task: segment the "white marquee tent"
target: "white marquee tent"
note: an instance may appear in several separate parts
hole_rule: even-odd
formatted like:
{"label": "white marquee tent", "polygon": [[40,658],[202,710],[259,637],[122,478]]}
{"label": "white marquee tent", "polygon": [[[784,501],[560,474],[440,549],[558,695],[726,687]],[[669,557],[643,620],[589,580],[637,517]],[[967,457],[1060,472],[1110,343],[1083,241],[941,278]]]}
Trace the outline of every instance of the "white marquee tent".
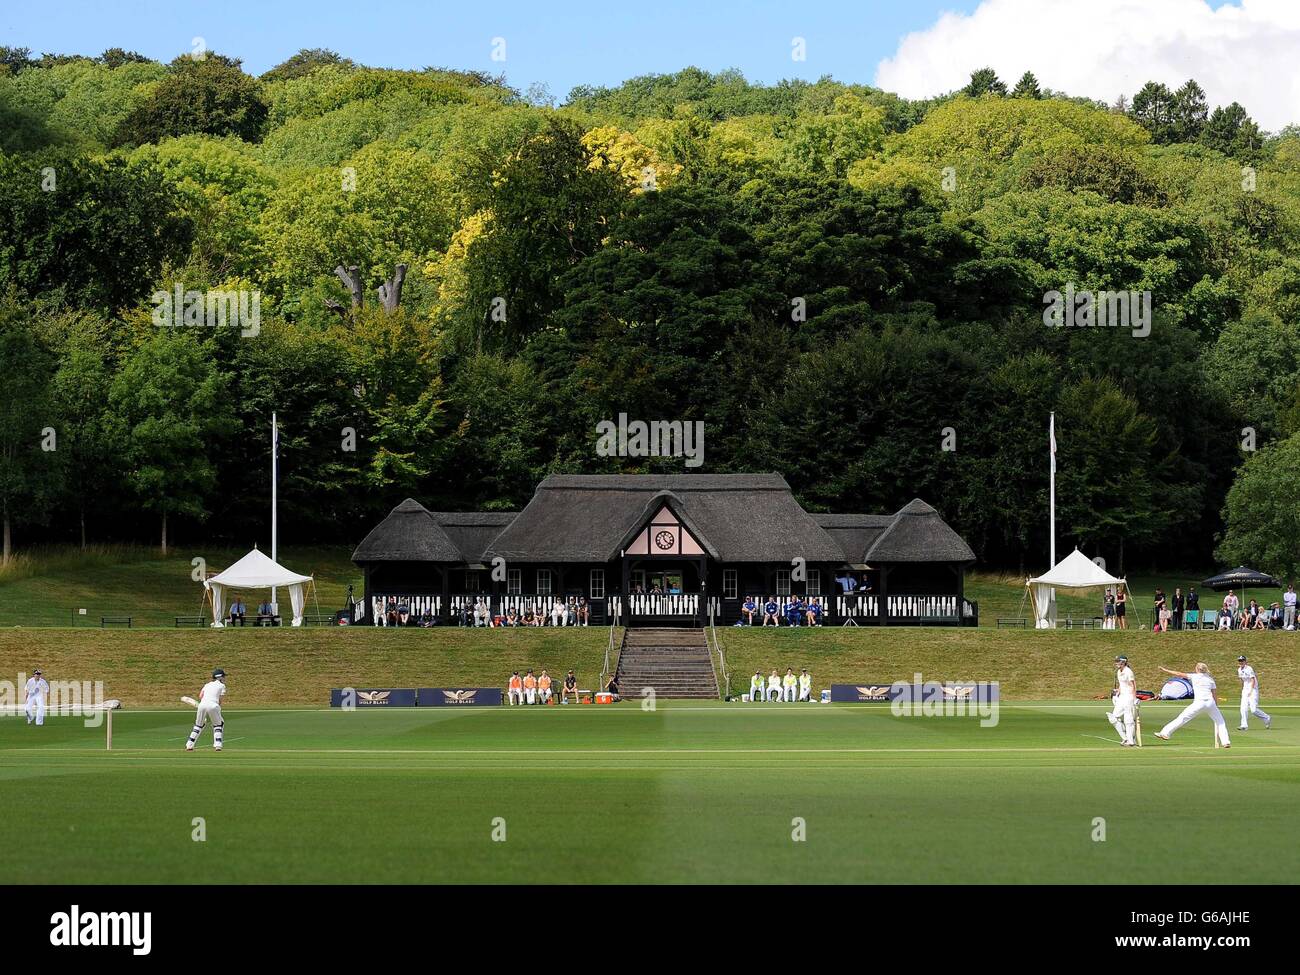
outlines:
{"label": "white marquee tent", "polygon": [[1055,624],[1055,602],[1053,596],[1055,589],[1082,590],[1110,587],[1126,587],[1126,580],[1111,575],[1076,548],[1073,552],[1046,573],[1038,577],[1027,580],[1027,586],[1033,598],[1036,628],[1053,628]]}
{"label": "white marquee tent", "polygon": [[289,590],[293,614],[292,626],[301,626],[304,618],[305,594],[304,586],[313,581],[312,577],[296,574],[286,569],[255,548],[227,569],[204,581],[204,586],[211,594],[214,621],[212,627],[224,627],[225,607],[225,590],[230,589],[253,589],[285,587]]}

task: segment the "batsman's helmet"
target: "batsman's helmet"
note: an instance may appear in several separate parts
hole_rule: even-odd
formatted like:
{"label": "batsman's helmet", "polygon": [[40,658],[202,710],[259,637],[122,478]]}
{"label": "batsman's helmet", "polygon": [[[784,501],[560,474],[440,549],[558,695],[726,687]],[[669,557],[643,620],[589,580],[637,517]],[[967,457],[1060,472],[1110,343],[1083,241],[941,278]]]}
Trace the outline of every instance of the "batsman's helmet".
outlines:
{"label": "batsman's helmet", "polygon": [[219,680],[223,680],[226,676],[226,672],[222,668],[218,668],[213,671],[213,679]]}
{"label": "batsman's helmet", "polygon": [[1115,663],[1128,663],[1128,658],[1124,655],[1120,655],[1115,657]]}

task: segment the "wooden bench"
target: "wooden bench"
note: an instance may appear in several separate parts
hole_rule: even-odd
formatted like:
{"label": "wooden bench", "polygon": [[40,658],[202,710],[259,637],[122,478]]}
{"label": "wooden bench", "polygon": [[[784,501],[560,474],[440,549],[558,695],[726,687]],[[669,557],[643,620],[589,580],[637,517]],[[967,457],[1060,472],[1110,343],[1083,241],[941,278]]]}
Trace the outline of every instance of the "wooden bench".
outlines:
{"label": "wooden bench", "polygon": [[108,626],[122,625],[128,628],[132,627],[132,616],[101,616],[100,620],[102,629]]}
{"label": "wooden bench", "polygon": [[1023,618],[997,618],[997,628],[1026,628],[1027,619]]}
{"label": "wooden bench", "polygon": [[282,625],[281,617],[278,614],[273,616],[261,616],[253,615],[251,618],[251,625],[259,627],[278,627]]}
{"label": "wooden bench", "polygon": [[174,619],[174,627],[179,628],[182,626],[193,626],[200,627],[204,625],[205,621],[205,617],[201,616],[176,616]]}

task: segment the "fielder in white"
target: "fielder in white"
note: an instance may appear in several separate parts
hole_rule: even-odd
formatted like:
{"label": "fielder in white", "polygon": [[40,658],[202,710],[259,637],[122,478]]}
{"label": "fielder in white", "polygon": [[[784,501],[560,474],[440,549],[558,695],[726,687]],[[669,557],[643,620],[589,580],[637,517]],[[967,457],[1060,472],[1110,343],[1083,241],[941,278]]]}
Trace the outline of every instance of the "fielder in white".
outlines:
{"label": "fielder in white", "polygon": [[1137,701],[1135,676],[1128,664],[1128,658],[1122,655],[1115,658],[1117,689],[1113,699],[1114,704],[1112,712],[1106,715],[1107,719],[1119,735],[1122,746],[1135,747],[1135,734]]}
{"label": "fielder in white", "polygon": [[24,707],[27,724],[43,725],[46,712],[47,699],[50,692],[49,683],[43,678],[41,669],[36,669],[25,685]]}
{"label": "fielder in white", "polygon": [[1259,685],[1258,678],[1252,667],[1248,664],[1246,656],[1238,656],[1238,676],[1242,683],[1242,692],[1240,708],[1241,722],[1238,730],[1247,731],[1248,716],[1252,715],[1263,721],[1266,731],[1271,727],[1271,716],[1259,709]]}
{"label": "fielder in white", "polygon": [[1168,741],[1173,732],[1189,722],[1202,711],[1208,712],[1214,724],[1216,738],[1224,748],[1230,748],[1230,742],[1226,723],[1218,706],[1215,691],[1218,686],[1208,671],[1208,667],[1204,662],[1196,663],[1194,673],[1184,673],[1170,670],[1161,666],[1160,670],[1169,675],[1184,678],[1191,683],[1193,690],[1193,702],[1182,711],[1177,717],[1158,732],[1155,737]]}
{"label": "fielder in white", "polygon": [[185,747],[187,751],[192,751],[207,721],[212,721],[213,745],[215,751],[221,751],[223,747],[223,738],[224,722],[220,705],[221,699],[226,693],[225,679],[226,675],[224,669],[218,668],[213,671],[213,679],[204,685],[200,693],[194,726]]}

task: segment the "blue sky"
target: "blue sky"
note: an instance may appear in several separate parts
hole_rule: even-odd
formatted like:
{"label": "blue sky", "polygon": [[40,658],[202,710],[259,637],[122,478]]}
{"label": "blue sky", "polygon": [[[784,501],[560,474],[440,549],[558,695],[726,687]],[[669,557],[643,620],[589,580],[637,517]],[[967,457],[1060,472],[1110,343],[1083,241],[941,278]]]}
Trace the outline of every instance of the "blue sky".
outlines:
{"label": "blue sky", "polygon": [[[344,2],[285,0],[190,2],[181,0],[69,0],[51,3],[8,3],[0,17],[0,43],[51,52],[96,54],[116,45],[165,61],[190,49],[192,37],[204,37],[208,48],[243,58],[247,71],[262,73],[302,47],[328,47],[367,65],[413,68],[436,65],[503,71],[518,89],[543,81],[560,100],[578,83],[615,84],[638,74],[673,71],[690,64],[713,70],[736,66],[750,79],[769,82],[788,77],[816,78],[828,73],[843,81],[871,82],[878,62],[894,53],[903,35],[930,27],[942,11],[971,12],[979,0],[949,0],[781,2],[774,0],[652,0],[648,3],[575,2],[355,0]],[[505,64],[490,60],[492,37],[506,39]],[[791,38],[807,38],[807,61],[791,59]]]}

